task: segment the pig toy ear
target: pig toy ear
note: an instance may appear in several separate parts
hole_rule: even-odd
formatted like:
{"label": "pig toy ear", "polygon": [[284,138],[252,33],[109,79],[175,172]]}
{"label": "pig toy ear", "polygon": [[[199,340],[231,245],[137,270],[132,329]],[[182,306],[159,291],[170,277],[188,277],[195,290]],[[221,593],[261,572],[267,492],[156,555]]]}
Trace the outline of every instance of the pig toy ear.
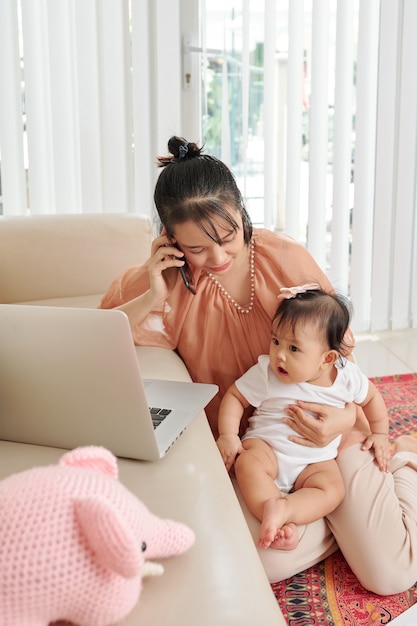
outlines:
{"label": "pig toy ear", "polygon": [[86,446],[77,448],[63,455],[59,462],[59,466],[76,467],[94,470],[112,476],[117,479],[118,477],[118,472],[117,461],[115,457],[110,451],[103,447],[97,446]]}
{"label": "pig toy ear", "polygon": [[126,578],[132,578],[140,573],[144,562],[144,556],[139,542],[123,519],[119,512],[108,500],[97,496],[77,499],[75,503],[75,510],[77,519],[90,547],[94,552],[98,562],[106,568]]}

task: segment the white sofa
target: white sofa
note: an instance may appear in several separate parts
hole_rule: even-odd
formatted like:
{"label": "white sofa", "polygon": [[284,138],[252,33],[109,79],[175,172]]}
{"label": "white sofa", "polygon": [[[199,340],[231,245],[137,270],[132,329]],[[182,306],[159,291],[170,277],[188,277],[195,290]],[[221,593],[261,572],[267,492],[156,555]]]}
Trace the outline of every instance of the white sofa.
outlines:
{"label": "white sofa", "polygon": [[[285,622],[275,600],[229,478],[219,456],[203,411],[163,460],[151,464],[119,459],[120,479],[158,515],[177,519],[189,524],[196,532],[196,544],[187,554],[166,561],[163,578],[146,580],[138,606],[122,626],[149,624],[153,626],[233,626],[283,626]],[[152,222],[145,216],[122,214],[61,215],[0,217],[0,302],[57,306],[96,307],[109,284],[124,268],[144,261],[148,256],[153,235]],[[0,441],[0,478],[31,466],[56,462],[63,450]],[[182,380],[191,380],[184,364],[175,352],[154,347],[137,347],[141,370],[145,376]]]}

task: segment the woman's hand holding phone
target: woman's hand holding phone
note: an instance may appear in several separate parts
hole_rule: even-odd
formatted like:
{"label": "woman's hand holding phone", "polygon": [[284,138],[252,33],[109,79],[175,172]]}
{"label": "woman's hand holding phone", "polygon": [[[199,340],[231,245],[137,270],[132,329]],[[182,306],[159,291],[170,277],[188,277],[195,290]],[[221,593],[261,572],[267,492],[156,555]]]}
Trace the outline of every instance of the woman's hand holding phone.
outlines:
{"label": "woman's hand holding phone", "polygon": [[192,284],[192,277],[188,267],[186,267],[186,261],[183,253],[176,244],[171,241],[163,230],[160,236],[155,239],[152,244],[151,256],[148,262],[150,282],[150,288],[154,298],[164,302],[177,282],[178,271],[180,271],[185,286],[194,294],[195,290]]}
{"label": "woman's hand holding phone", "polygon": [[178,273],[178,269],[184,265],[183,253],[176,247],[171,244],[166,235],[161,235],[152,242],[151,255],[147,262],[150,284],[150,290],[154,301],[164,302],[171,292],[177,281]]}
{"label": "woman's hand holding phone", "polygon": [[[178,268],[184,284],[187,289],[194,295],[197,293],[193,284],[193,277],[184,255],[176,242],[168,238],[165,228],[163,228],[159,237],[153,241],[152,248],[152,255],[156,254],[161,245],[164,249],[164,257],[168,251],[165,248],[174,248],[174,254],[172,257],[174,264]],[[170,269],[171,265],[162,270],[164,273],[164,278],[167,282],[167,285],[173,288],[176,282],[177,277],[175,273],[175,279],[171,279],[173,273]],[[177,263],[179,260],[183,261],[182,266]]]}

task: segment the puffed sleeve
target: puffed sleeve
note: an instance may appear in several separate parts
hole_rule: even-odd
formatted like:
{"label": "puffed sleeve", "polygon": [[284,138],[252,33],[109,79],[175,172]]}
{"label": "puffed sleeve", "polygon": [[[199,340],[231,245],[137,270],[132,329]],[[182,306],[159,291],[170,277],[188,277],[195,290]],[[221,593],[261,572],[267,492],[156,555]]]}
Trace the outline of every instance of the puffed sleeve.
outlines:
{"label": "puffed sleeve", "polygon": [[[117,307],[130,301],[146,292],[149,288],[149,279],[146,264],[130,267],[113,281],[104,295],[100,303],[99,308],[108,309]],[[163,306],[157,310],[151,311],[144,321],[133,328],[132,333],[135,344],[140,345],[162,347],[170,349],[176,349],[176,340],[171,332],[168,319],[171,308],[166,301]]]}
{"label": "puffed sleeve", "polygon": [[143,294],[149,287],[149,279],[147,269],[145,265],[137,265],[129,268],[113,281],[104,295],[100,303],[99,308],[108,309],[117,307]]}

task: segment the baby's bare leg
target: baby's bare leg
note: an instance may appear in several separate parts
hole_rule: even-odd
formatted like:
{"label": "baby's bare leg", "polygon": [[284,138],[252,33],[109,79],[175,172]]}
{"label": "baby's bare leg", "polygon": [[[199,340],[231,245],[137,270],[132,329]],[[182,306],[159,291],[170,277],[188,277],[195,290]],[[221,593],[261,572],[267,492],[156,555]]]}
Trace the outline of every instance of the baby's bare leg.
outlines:
{"label": "baby's bare leg", "polygon": [[[262,520],[259,545],[280,550],[292,550],[298,546],[298,537],[295,524],[308,524],[323,517],[335,509],[342,500],[345,492],[342,478],[339,469],[335,460],[310,464],[302,471],[295,484],[293,492],[285,495],[279,499],[270,499],[265,502],[264,513]],[[273,528],[276,535],[274,541],[269,541]],[[261,541],[266,538],[266,542]]]}
{"label": "baby's bare leg", "polygon": [[261,522],[258,544],[265,549],[273,544],[276,549],[294,549],[298,542],[298,535],[294,524],[285,525],[285,502],[275,482],[278,469],[275,455],[267,443],[258,439],[248,439],[241,442],[245,450],[236,460],[235,467],[236,476],[243,496],[249,509]]}
{"label": "baby's bare leg", "polygon": [[344,495],[344,484],[335,459],[309,465],[301,473],[295,484],[294,491],[278,499],[269,499],[265,504],[260,533],[260,545],[264,545],[261,540],[264,536],[268,541],[271,535],[272,529],[280,529],[274,531],[276,535],[275,539],[268,543],[267,547],[290,550],[295,548],[298,544],[298,538],[295,525],[307,524],[323,517],[335,509],[342,500]]}
{"label": "baby's bare leg", "polygon": [[335,460],[329,460],[308,465],[298,477],[295,484],[294,491],[286,496],[288,521],[291,521],[298,525],[310,523],[325,516],[334,510],[340,503],[344,496],[344,484],[339,469]]}
{"label": "baby's bare leg", "polygon": [[281,494],[275,482],[278,468],[275,454],[267,443],[259,439],[252,438],[243,440],[242,443],[244,450],[236,459],[235,464],[235,471],[238,482],[246,503],[253,514],[262,521],[264,502],[271,498],[279,498]]}

